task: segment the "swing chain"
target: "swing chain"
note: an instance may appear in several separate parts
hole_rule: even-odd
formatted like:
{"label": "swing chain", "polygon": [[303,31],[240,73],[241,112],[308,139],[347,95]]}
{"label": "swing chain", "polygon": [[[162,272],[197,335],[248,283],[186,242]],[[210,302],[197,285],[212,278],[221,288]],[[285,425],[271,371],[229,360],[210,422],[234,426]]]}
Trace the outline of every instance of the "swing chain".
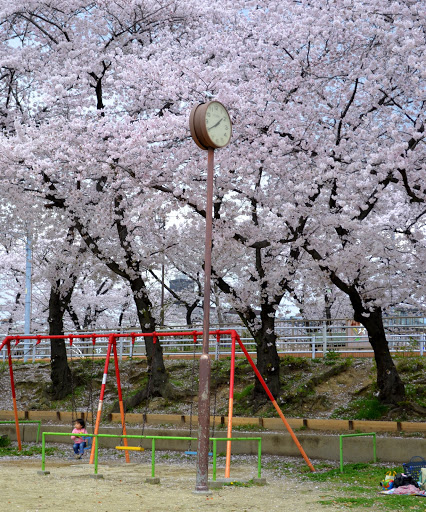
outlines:
{"label": "swing chain", "polygon": [[[190,416],[189,435],[190,439],[192,436],[193,414],[194,393],[195,381],[195,373],[196,351],[196,345],[198,340],[196,330],[193,333],[193,353],[191,373],[191,393],[190,412]],[[192,440],[189,440],[188,452],[192,452]]]}
{"label": "swing chain", "polygon": [[71,407],[72,409],[71,420],[73,426],[77,417],[76,405],[75,396],[75,392],[74,371],[73,350],[72,351],[73,336],[69,336],[70,350],[70,362],[71,384]]}

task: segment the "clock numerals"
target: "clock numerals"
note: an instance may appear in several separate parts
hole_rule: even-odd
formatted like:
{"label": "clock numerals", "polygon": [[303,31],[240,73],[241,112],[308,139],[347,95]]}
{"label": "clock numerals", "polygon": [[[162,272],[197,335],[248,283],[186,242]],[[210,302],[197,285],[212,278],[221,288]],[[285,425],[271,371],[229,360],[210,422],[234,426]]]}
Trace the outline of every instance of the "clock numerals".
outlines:
{"label": "clock numerals", "polygon": [[214,101],[199,105],[193,108],[190,119],[190,124],[191,134],[197,145],[203,149],[213,148],[220,148],[226,146],[229,142],[231,135],[231,120],[225,107],[219,102]]}

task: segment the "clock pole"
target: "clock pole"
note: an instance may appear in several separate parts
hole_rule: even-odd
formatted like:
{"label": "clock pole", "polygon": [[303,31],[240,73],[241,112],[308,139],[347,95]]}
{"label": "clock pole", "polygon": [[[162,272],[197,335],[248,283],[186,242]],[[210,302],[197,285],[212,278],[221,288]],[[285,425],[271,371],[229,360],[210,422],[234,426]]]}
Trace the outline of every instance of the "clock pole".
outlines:
{"label": "clock pole", "polygon": [[213,198],[214,158],[214,149],[225,147],[231,139],[232,125],[230,117],[226,109],[220,102],[212,101],[204,104],[197,105],[192,108],[189,120],[189,126],[192,138],[198,147],[208,151],[207,182],[206,221],[204,272],[205,273],[204,286],[203,321],[203,343],[199,369],[198,421],[199,425],[198,434],[197,461],[197,467],[195,493],[209,493],[208,486],[208,458],[210,419],[210,368],[209,345],[210,310],[211,255],[212,249],[212,220]]}
{"label": "clock pole", "polygon": [[208,462],[210,419],[210,367],[209,344],[210,308],[211,268],[212,236],[213,181],[214,167],[214,148],[208,148],[207,185],[206,218],[205,249],[204,288],[203,311],[203,337],[202,354],[200,358],[199,371],[198,424],[199,422],[197,455],[196,492],[208,492]]}

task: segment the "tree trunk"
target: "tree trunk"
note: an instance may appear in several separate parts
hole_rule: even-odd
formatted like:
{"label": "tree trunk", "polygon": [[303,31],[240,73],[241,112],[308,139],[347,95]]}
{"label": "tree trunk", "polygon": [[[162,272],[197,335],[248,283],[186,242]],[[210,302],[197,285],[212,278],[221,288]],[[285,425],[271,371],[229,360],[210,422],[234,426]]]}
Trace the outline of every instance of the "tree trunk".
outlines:
{"label": "tree trunk", "polygon": [[[253,308],[249,307],[237,311],[238,315],[253,337],[256,343],[256,349],[257,357],[256,366],[274,397],[277,398],[280,391],[280,375],[279,370],[280,362],[276,346],[275,321],[275,316],[276,312],[274,306],[279,304],[281,300],[282,296],[277,296],[273,304],[265,301],[261,303],[260,324],[258,328],[258,319]],[[259,403],[264,402],[267,397],[265,392],[259,380],[255,377],[254,398],[255,402]],[[215,276],[217,284],[221,291],[231,296],[235,296],[235,292],[222,278]]]}
{"label": "tree trunk", "polygon": [[390,353],[383,324],[381,307],[367,313],[359,308],[355,312],[354,319],[362,324],[367,330],[369,341],[373,348],[377,369],[377,383],[379,391],[379,397],[380,401],[386,404],[397,404],[405,399],[405,387],[399,376]]}
{"label": "tree trunk", "polygon": [[[160,340],[157,338],[156,343],[154,343],[153,337],[144,337],[147,357],[148,369],[150,376],[149,391],[152,396],[160,395],[166,397],[170,394],[170,390],[169,376],[164,365],[163,352]],[[148,296],[147,296],[144,282],[140,276],[130,281],[130,284],[137,311],[138,319],[143,333],[154,332],[156,327],[156,323],[154,318],[151,313],[152,309],[152,305]]]}
{"label": "tree trunk", "polygon": [[222,329],[225,322],[223,316],[222,309],[219,297],[219,291],[218,287],[216,283],[213,283],[214,298],[215,302],[217,318],[218,319],[219,329]]}
{"label": "tree trunk", "polygon": [[[159,339],[157,338],[155,344],[152,337],[144,337],[145,343],[149,376],[147,386],[139,390],[132,396],[124,400],[124,410],[138,406],[143,400],[148,400],[155,396],[170,397],[176,394],[169,381],[169,375],[166,370],[163,357],[163,350]],[[150,333],[155,331],[156,323],[154,318],[151,313],[152,309],[152,305],[146,291],[144,282],[141,277],[137,277],[129,281],[137,311],[138,318],[142,333]],[[119,404],[117,400],[111,408],[111,412],[119,412]]]}
{"label": "tree trunk", "polygon": [[192,325],[192,315],[194,311],[198,305],[198,300],[191,305],[186,305],[186,324],[189,329]]}
{"label": "tree trunk", "polygon": [[320,268],[324,272],[334,285],[348,296],[354,311],[354,320],[362,324],[366,329],[369,337],[369,341],[373,349],[377,368],[377,383],[379,390],[379,398],[383,403],[390,404],[396,404],[401,401],[405,400],[405,388],[400,378],[392,359],[385,333],[382,318],[382,311],[380,307],[375,307],[370,310],[365,304],[357,287],[358,283],[356,279],[350,284],[345,283],[337,274],[336,271],[332,271],[323,263],[324,259],[317,251],[306,244],[305,247],[306,252],[312,256],[315,261],[320,262]]}
{"label": "tree trunk", "polygon": [[[71,372],[68,365],[65,340],[61,339],[50,339],[51,351],[51,381],[52,381],[50,394],[52,399],[57,400],[62,399],[68,395],[72,390]],[[51,287],[49,303],[49,315],[48,319],[49,327],[49,335],[64,335],[63,318],[66,307],[60,293],[59,282],[56,286]]]}
{"label": "tree trunk", "polygon": [[[280,390],[280,361],[276,346],[275,319],[275,310],[269,305],[262,305],[261,314],[261,329],[253,333],[256,343],[257,360],[256,364],[259,371],[275,399],[278,397]],[[255,379],[254,395],[255,403],[263,402],[267,400],[267,396],[265,391],[259,380]],[[274,316],[269,315],[274,314]]]}

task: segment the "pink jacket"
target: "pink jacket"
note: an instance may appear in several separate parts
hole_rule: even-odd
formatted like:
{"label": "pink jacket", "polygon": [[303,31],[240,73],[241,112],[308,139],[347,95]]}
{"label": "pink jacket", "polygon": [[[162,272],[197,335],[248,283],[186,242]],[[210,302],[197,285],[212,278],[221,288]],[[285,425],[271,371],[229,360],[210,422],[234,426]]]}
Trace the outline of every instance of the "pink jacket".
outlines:
{"label": "pink jacket", "polygon": [[[79,434],[79,435],[88,433],[86,429],[85,428],[81,429],[76,429],[75,427],[72,431],[73,434]],[[75,444],[79,444],[83,442],[85,440],[78,436],[71,436],[71,438]]]}

